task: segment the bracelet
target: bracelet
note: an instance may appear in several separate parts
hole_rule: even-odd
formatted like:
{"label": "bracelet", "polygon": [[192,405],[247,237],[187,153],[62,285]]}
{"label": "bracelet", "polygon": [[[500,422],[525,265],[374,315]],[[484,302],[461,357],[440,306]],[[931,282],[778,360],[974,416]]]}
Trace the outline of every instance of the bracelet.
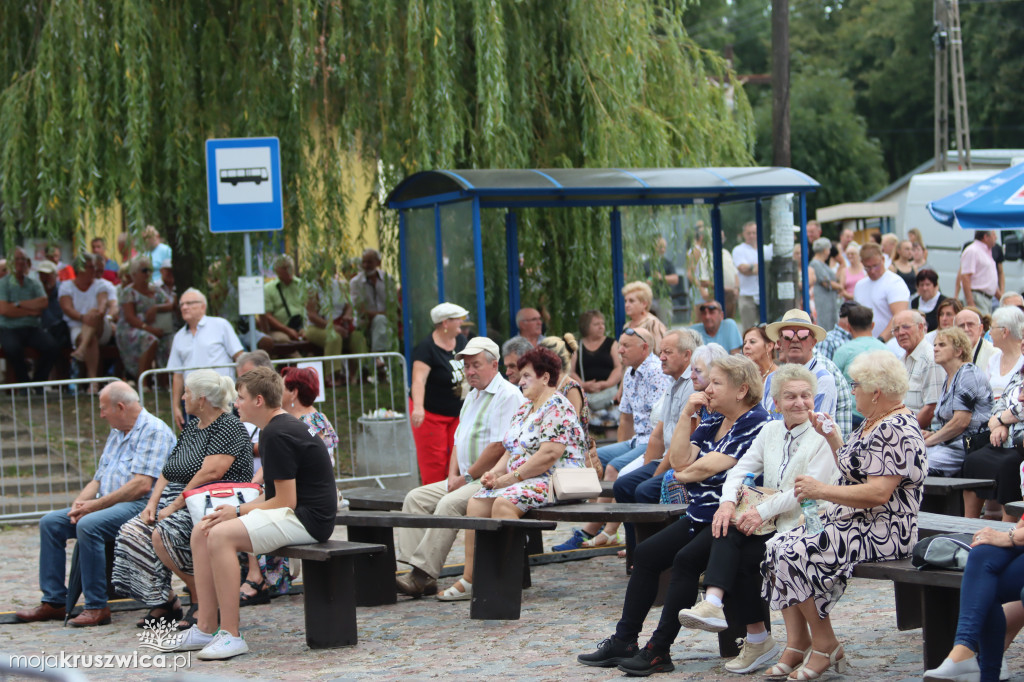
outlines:
{"label": "bracelet", "polygon": [[1016,544],[1014,538],[1014,534],[1015,528],[1010,528],[1007,532],[1011,545],[1011,547],[1016,546]]}
{"label": "bracelet", "polygon": [[1002,419],[1001,413],[998,413],[996,416],[998,423],[1003,426],[1007,426],[1008,425],[1004,423]]}
{"label": "bracelet", "polygon": [[236,508],[236,518],[240,518],[240,506],[234,508]]}

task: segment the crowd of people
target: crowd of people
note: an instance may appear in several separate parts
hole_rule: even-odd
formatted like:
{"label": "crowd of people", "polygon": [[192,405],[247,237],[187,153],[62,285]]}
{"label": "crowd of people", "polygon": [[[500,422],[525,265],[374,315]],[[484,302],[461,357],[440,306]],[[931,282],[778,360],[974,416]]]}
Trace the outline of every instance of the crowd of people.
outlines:
{"label": "crowd of people", "polygon": [[[99,391],[98,383],[88,381],[102,374],[119,376],[134,385],[148,370],[171,367],[174,340],[180,330],[189,326],[184,293],[175,287],[172,251],[152,225],[142,233],[141,251],[136,251],[125,234],[117,241],[121,265],[107,254],[105,239],[95,238],[88,253],[83,252],[69,264],[62,263],[59,246],[44,249],[46,257],[34,263],[26,249],[16,247],[0,280],[0,346],[16,382],[43,382],[56,378],[82,378],[89,394]],[[209,306],[244,347],[293,356],[303,352],[302,341],[326,356],[394,351],[399,289],[391,277],[382,269],[379,251],[367,249],[360,260],[346,263],[342,273],[329,257],[314,257],[307,281],[297,276],[294,260],[285,254],[273,260],[274,277],[264,285],[265,313],[258,316],[256,329],[249,330],[249,320],[239,315],[238,289],[226,278],[224,260],[211,263],[205,288]],[[377,380],[384,372],[384,359],[378,358],[376,371],[364,376],[347,366],[325,380],[328,386],[338,381]]]}
{"label": "crowd of people", "polygon": [[[531,307],[516,312],[518,334],[503,342],[463,334],[469,311],[449,301],[430,309],[432,329],[411,351],[410,418],[422,485],[406,494],[404,512],[513,518],[558,501],[553,482],[557,469],[591,467],[614,488],[610,502],[687,503],[683,517],[641,543],[624,524],[630,577],[614,632],[578,662],[641,676],[674,670],[670,649],[683,626],[717,633],[733,623],[747,629],[738,657],[725,663],[726,670],[808,680],[849,665],[831,618],[857,563],[907,557],[915,543],[924,476],[963,476],[998,480],[994,489],[964,492],[965,515],[992,513],[1017,522],[1002,505],[1020,499],[1024,418],[1024,298],[1006,291],[991,252],[992,233],[979,233],[966,251],[953,297],[943,295],[921,238],[856,245],[846,230],[835,245],[814,228],[809,281],[815,292],[812,310],[791,309],[771,324],[756,324],[759,302],[750,286],[759,273],[754,224],[732,255],[739,278],[737,325],[720,301],[704,300],[692,327],[670,328],[651,311],[656,297],[647,281],[623,286],[626,322],[612,337],[600,310],[585,311],[576,334],[545,334],[544,315]],[[187,630],[184,645],[204,658],[227,658],[249,650],[238,632],[238,606],[269,600],[269,579],[282,571],[266,554],[278,546],[327,539],[338,505],[331,460],[338,436],[312,403],[319,385],[308,369],[273,373],[266,352],[246,353],[230,320],[207,315],[207,298],[194,288],[168,298],[154,281],[150,256],[133,259],[120,292],[111,293],[99,259],[89,256],[58,289],[75,356],[88,366],[98,344],[112,336],[133,349],[125,364],[174,368],[174,420],[179,436],[143,409],[132,386],[118,381],[100,391],[101,415],[112,428],[96,477],[67,509],[50,513],[40,525],[42,604],[17,615],[27,622],[65,617],[62,557],[66,540],[79,537],[87,609],[70,623],[82,627],[110,622],[102,558],[103,542],[116,538],[113,587],[151,608],[140,624],[163,618]],[[309,299],[288,256],[275,262],[276,279],[266,285],[268,337],[279,343],[318,337],[339,352],[360,327],[375,345],[390,335],[383,320],[390,290],[376,253],[367,253],[347,295],[324,285]],[[966,590],[956,647],[932,679],[968,680],[998,672],[1004,644],[1024,623],[1016,534],[980,532],[967,569],[978,581]],[[457,536],[451,529],[397,529],[395,558],[409,569],[395,577],[398,592],[449,601],[472,600],[474,534],[467,531],[464,574],[442,591],[437,580]],[[266,495],[239,507],[222,507],[196,525],[185,507],[184,492],[217,480],[263,483]],[[38,321],[48,302],[26,276],[30,265],[22,252],[11,275],[0,282],[0,316]],[[577,527],[554,547],[556,551],[620,544],[617,523]],[[643,648],[638,640],[666,569],[671,576],[659,622]],[[33,345],[41,325],[14,325],[0,335]],[[769,633],[768,609],[781,610],[786,626],[784,646]],[[172,574],[182,579],[193,598],[187,615],[171,586]],[[156,320],[179,310],[182,327],[165,335]],[[184,369],[238,362],[237,382],[224,371]],[[592,434],[614,424],[616,441],[598,446]],[[347,335],[328,329],[344,319]]]}

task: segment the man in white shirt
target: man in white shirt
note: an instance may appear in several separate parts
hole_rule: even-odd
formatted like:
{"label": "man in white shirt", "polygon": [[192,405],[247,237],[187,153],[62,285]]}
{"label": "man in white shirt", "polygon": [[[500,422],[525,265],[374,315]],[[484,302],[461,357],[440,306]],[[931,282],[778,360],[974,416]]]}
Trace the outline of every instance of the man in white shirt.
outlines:
{"label": "man in white shirt", "polygon": [[[182,401],[186,368],[211,368],[226,376],[235,376],[233,364],[244,349],[230,322],[222,318],[206,315],[207,303],[205,296],[193,287],[181,294],[179,305],[185,325],[174,336],[167,368],[178,370],[172,374],[172,409],[176,426],[179,430],[184,427],[185,419]],[[230,365],[226,367],[216,367],[219,365]]]}
{"label": "man in white shirt", "polygon": [[[755,222],[748,222],[743,227],[743,236],[744,242],[736,246],[732,252],[732,257],[739,275],[739,305],[742,329],[746,329],[757,324],[760,318],[759,301],[760,291],[758,273],[758,258],[757,227]],[[765,262],[769,261],[772,257],[772,246],[768,245],[763,248]]]}
{"label": "man in white shirt", "polygon": [[921,429],[929,429],[945,378],[945,371],[934,362],[934,349],[932,344],[925,339],[927,324],[924,318],[918,311],[906,310],[895,315],[893,321],[893,330],[897,341],[906,354],[902,360],[909,376],[909,387],[905,395],[904,402],[917,416]]}
{"label": "man in white shirt", "polygon": [[960,278],[963,289],[963,299],[966,306],[974,306],[983,314],[991,314],[993,297],[1000,296],[998,270],[992,254],[992,249],[996,242],[995,231],[976,231],[974,241],[965,248],[961,256]]}
{"label": "man in white shirt", "polygon": [[859,304],[872,308],[874,321],[873,334],[885,343],[892,338],[892,320],[894,315],[909,308],[910,300],[910,291],[901,277],[895,273],[886,269],[881,248],[877,245],[870,243],[863,246],[861,250],[861,261],[867,277],[858,281],[854,289],[854,298]]}
{"label": "man in white shirt", "polygon": [[[98,377],[100,353],[99,346],[109,342],[114,332],[114,314],[117,309],[117,296],[113,285],[100,277],[105,260],[92,254],[83,254],[75,262],[76,277],[61,283],[58,290],[58,300],[69,329],[72,347],[72,358],[84,364],[88,378]],[[94,383],[89,389],[90,393],[95,393],[97,388]]]}
{"label": "man in white shirt", "polygon": [[[486,337],[477,337],[470,340],[456,358],[463,361],[465,377],[471,388],[461,408],[459,425],[456,429],[448,479],[414,489],[405,496],[403,512],[444,516],[465,516],[469,498],[481,489],[479,479],[497,463],[504,453],[502,441],[515,413],[526,400],[521,391],[501,376],[498,366],[499,349],[496,343]],[[416,598],[437,592],[437,579],[457,535],[458,530],[441,528],[400,528],[395,531],[397,560],[411,566],[411,571],[396,578],[396,585],[399,592]]]}

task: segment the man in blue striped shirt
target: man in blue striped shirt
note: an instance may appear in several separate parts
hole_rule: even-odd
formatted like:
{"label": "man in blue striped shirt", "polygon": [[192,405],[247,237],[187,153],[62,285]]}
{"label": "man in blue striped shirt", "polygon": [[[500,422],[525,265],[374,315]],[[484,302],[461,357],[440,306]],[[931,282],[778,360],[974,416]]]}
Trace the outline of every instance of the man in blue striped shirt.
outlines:
{"label": "man in blue striped shirt", "polygon": [[[815,374],[818,384],[818,389],[814,399],[815,411],[835,416],[837,411],[837,385],[832,373],[825,363],[824,359],[814,354],[815,344],[825,338],[827,332],[821,327],[812,323],[808,314],[800,309],[792,309],[785,314],[780,322],[769,324],[766,329],[769,338],[777,342],[779,349],[779,363],[799,363]],[[771,385],[775,372],[766,377],[762,405],[769,413],[772,419],[782,419],[782,415],[771,396]]]}

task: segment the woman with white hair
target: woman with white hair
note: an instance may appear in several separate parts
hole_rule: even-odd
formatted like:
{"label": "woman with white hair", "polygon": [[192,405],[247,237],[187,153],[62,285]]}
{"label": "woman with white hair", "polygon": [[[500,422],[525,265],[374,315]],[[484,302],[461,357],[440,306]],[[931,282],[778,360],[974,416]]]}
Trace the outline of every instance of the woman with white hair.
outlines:
{"label": "woman with white hair", "polygon": [[987,368],[994,399],[998,399],[1012,378],[1024,365],[1024,356],[1021,351],[1022,339],[1024,339],[1024,311],[1014,306],[1002,306],[993,312],[989,333],[998,352],[993,354]]}
{"label": "woman with white hair", "polygon": [[850,242],[845,249],[845,255],[849,264],[846,269],[846,276],[843,282],[844,288],[841,293],[844,300],[851,301],[855,300],[854,293],[854,289],[857,283],[862,279],[867,276],[866,272],[860,260],[860,245],[855,242]]}
{"label": "woman with white hair", "polygon": [[814,241],[812,247],[813,257],[809,265],[810,283],[813,287],[813,295],[818,324],[827,331],[833,329],[838,321],[839,294],[843,289],[843,284],[837,272],[833,272],[828,263],[832,248],[831,240],[823,237]]}
{"label": "woman with white hair", "polygon": [[792,487],[798,500],[826,501],[821,532],[811,534],[801,527],[777,535],[768,543],[761,569],[764,579],[763,594],[773,610],[781,610],[786,624],[788,646],[776,668],[790,668],[789,680],[815,680],[833,666],[840,673],[848,667],[844,651],[831,625],[830,612],[841,597],[856,564],[908,557],[917,539],[917,521],[927,464],[926,449],[915,414],[902,403],[910,382],[902,363],[889,351],[874,351],[859,355],[849,367],[857,409],[866,418],[844,444],[835,423],[827,414],[813,413],[811,420],[816,432],[828,442],[841,476],[835,485],[807,475],[797,476]]}
{"label": "woman with white hair", "polygon": [[181,604],[171,585],[171,573],[182,579],[193,596],[185,627],[191,627],[197,606],[190,540],[194,524],[184,500],[185,491],[216,481],[249,482],[253,476],[252,444],[245,427],[230,411],[236,396],[233,379],[208,369],[191,372],[185,380],[184,398],[187,414],[191,415],[153,488],[148,502],[140,515],[122,526],[117,537],[112,582],[118,593],[132,597],[150,607],[149,613],[137,623],[138,627],[182,618]]}

